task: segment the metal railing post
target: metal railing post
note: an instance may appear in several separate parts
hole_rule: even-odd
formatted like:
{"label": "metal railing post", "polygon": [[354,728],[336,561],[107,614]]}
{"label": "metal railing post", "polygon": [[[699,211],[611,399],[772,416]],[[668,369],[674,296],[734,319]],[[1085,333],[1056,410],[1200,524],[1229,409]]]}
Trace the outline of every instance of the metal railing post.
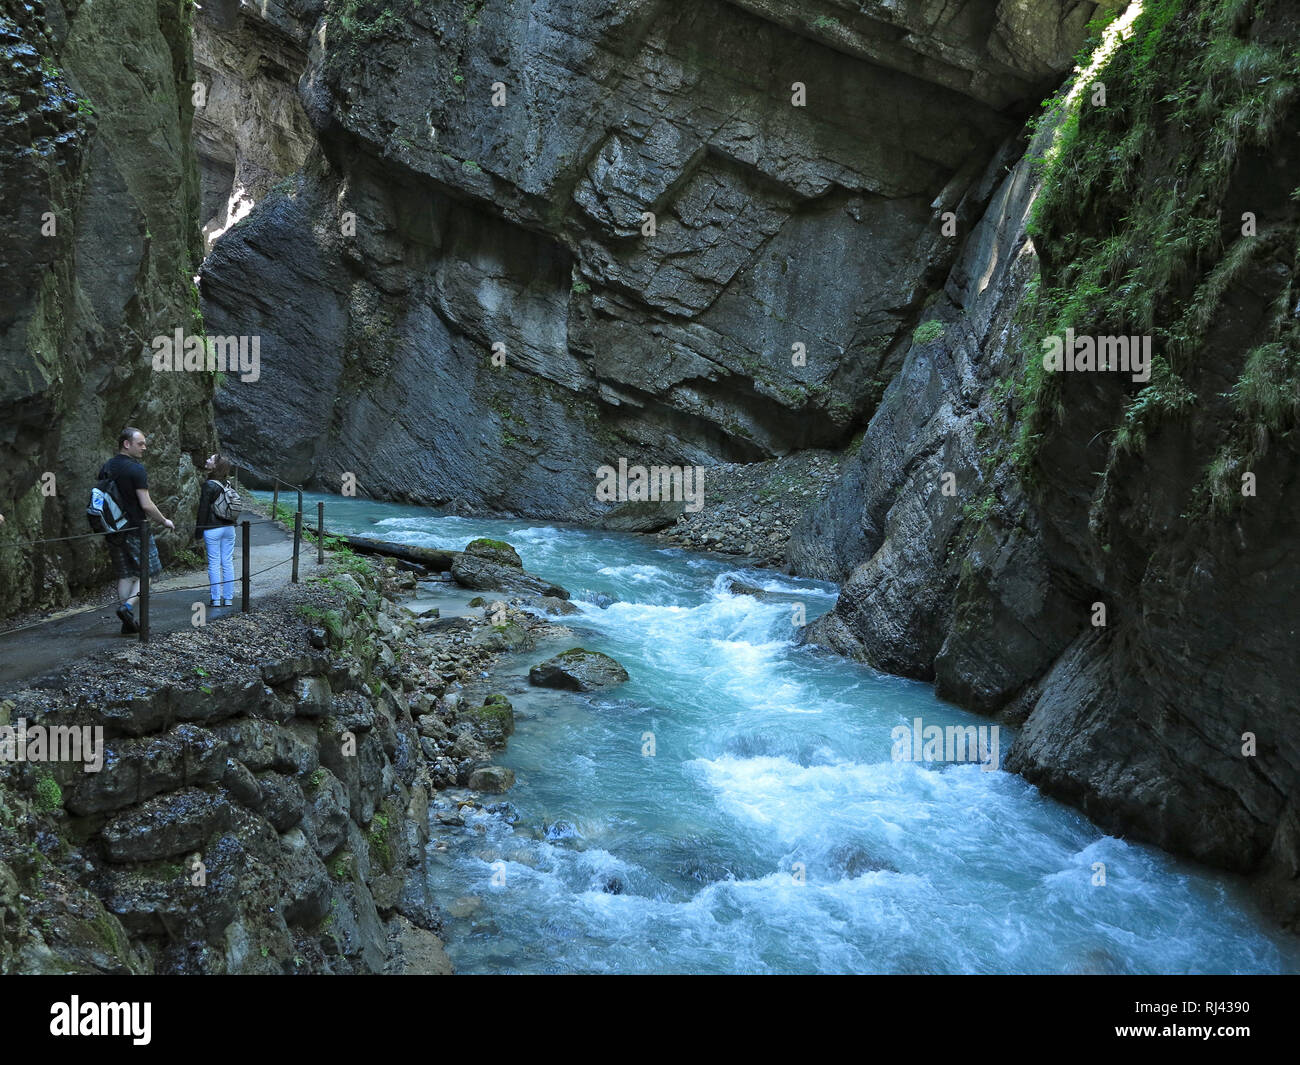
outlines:
{"label": "metal railing post", "polygon": [[243,612],[249,612],[250,594],[250,541],[249,536],[250,524],[247,519],[242,522],[242,545],[241,549],[242,567],[241,583],[242,587],[242,599],[241,608]]}
{"label": "metal railing post", "polygon": [[139,640],[142,644],[149,641],[149,622],[150,554],[149,550],[150,532],[148,518],[144,517],[139,530],[139,551],[140,567],[138,624],[139,628]]}
{"label": "metal railing post", "polygon": [[273,521],[276,520],[276,513],[278,506],[278,490],[279,486],[278,481],[273,481],[273,497],[271,517]]}
{"label": "metal railing post", "polygon": [[318,543],[318,565],[323,565],[325,561],[325,551],[324,502],[320,501],[317,505],[317,509],[318,525],[317,529]]}
{"label": "metal railing post", "polygon": [[291,582],[299,583],[299,563],[302,532],[302,521],[303,517],[301,509],[294,514],[294,533]]}

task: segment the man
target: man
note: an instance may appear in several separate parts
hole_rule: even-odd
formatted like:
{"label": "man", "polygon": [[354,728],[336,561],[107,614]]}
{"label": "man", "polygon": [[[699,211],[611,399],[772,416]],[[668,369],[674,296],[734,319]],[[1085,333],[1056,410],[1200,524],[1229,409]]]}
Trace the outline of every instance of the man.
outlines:
{"label": "man", "polygon": [[[140,572],[140,529],[151,517],[169,530],[174,530],[174,523],[163,516],[150,497],[145,469],[141,461],[147,450],[147,440],[140,429],[128,426],[119,434],[119,453],[106,462],[97,475],[98,479],[111,478],[117,482],[118,491],[129,525],[124,532],[105,536],[113,564],[121,605],[116,612],[122,623],[121,633],[125,635],[140,632],[134,613],[133,601],[138,597]],[[154,536],[148,532],[148,562],[150,576],[156,576],[162,571]]]}

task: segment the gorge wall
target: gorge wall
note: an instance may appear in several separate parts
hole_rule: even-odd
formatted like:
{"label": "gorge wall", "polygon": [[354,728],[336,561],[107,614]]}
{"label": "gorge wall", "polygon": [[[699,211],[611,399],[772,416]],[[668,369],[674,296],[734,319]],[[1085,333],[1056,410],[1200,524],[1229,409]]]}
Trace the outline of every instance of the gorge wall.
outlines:
{"label": "gorge wall", "polygon": [[179,527],[179,537],[159,539],[164,556],[187,538],[198,494],[190,459],[214,448],[211,373],[154,373],[150,338],[180,330],[202,333],[194,281],[200,261],[197,173],[191,139],[191,58],[189,8],[183,4],[96,4],[67,0],[4,0],[0,7],[0,286],[0,499],[0,614],[65,601],[72,592],[109,576],[107,554],[96,541],[80,540],[35,550],[6,544],[86,533],[84,510],[95,472],[117,448],[117,433],[128,422],[142,428],[150,439],[149,467],[153,500]]}
{"label": "gorge wall", "polygon": [[[806,518],[789,552],[796,571],[845,581],[836,610],[813,626],[808,638],[896,673],[934,681],[941,696],[1024,725],[1006,765],[1085,812],[1103,827],[1224,868],[1260,874],[1275,910],[1293,924],[1300,918],[1300,749],[1295,738],[1297,537],[1298,322],[1300,97],[1297,13],[1288,4],[1149,3],[1114,56],[1087,74],[1083,93],[1059,101],[1021,166],[1004,181],[934,307],[942,334],[911,349],[836,489]],[[1041,340],[1068,328],[1080,335],[1149,336],[1154,356],[1149,384],[1116,372],[1045,373]],[[1105,84],[1105,106],[1092,101],[1094,83]]]}
{"label": "gorge wall", "polygon": [[[232,169],[285,177],[213,245],[200,285],[210,333],[261,337],[262,373],[257,382],[228,378],[216,399],[222,439],[250,470],[337,489],[350,472],[367,494],[486,511],[593,520],[595,470],[601,464],[738,462],[849,442],[897,371],[928,294],[942,281],[960,242],[943,233],[942,214],[978,217],[975,178],[1067,68],[1096,4],[941,3],[591,2],[439,5],[413,0],[303,1],[199,19],[199,56],[229,48],[215,41],[236,34],[262,87],[242,88],[241,125],[198,122],[205,188],[222,189]],[[299,61],[298,92],[314,137],[300,169],[301,129],[284,119],[284,86]]]}

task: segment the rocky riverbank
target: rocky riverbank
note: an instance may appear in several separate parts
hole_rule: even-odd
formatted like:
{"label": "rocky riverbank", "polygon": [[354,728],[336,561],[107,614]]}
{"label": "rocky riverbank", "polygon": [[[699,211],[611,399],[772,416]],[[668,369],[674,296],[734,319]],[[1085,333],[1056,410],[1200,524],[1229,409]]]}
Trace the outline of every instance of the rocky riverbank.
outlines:
{"label": "rocky riverbank", "polygon": [[839,474],[844,454],[810,449],[778,459],[752,463],[730,463],[707,467],[703,489],[706,505],[696,513],[687,513],[680,507],[676,522],[659,533],[662,539],[679,546],[745,556],[759,565],[786,570],[791,536],[806,514],[826,496]]}
{"label": "rocky riverbank", "polygon": [[439,581],[419,582],[390,563],[370,564],[344,553],[328,575],[286,589],[254,614],[232,616],[143,646],[99,654],[0,702],[0,726],[102,728],[102,768],[87,774],[79,763],[0,762],[0,973],[403,973],[452,971],[438,938],[441,917],[427,868],[431,802],[442,811],[456,804],[435,799],[438,790],[458,786],[494,793],[510,787],[510,774],[488,762],[513,727],[509,704],[501,695],[469,699],[468,686],[482,687],[494,656],[533,645],[532,630],[547,623],[494,599],[457,616],[441,617]]}

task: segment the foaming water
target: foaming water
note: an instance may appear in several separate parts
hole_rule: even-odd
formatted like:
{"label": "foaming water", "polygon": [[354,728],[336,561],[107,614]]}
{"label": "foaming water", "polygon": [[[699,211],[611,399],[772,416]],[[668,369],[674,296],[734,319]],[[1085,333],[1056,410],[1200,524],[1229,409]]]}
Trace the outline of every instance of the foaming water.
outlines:
{"label": "foaming water", "polygon": [[[663,547],[646,538],[520,522],[440,517],[425,509],[333,497],[325,498],[330,529],[429,546],[457,549],[479,535],[509,540],[530,570],[568,587],[581,614],[563,619],[584,646],[614,655],[631,673],[627,685],[587,696],[527,688],[526,668],[562,646],[542,647],[509,665],[501,683],[516,706],[517,729],[500,761],[516,770],[517,787],[455,829],[437,825],[430,853],[440,900],[462,900],[447,925],[448,949],[459,972],[1247,973],[1300,971],[1297,942],[1262,920],[1235,879],[1102,834],[1081,815],[1044,797],[1018,776],[967,764],[892,761],[891,729],[920,717],[929,725],[987,725],[988,721],[937,701],[929,687],[794,647],[796,606],[810,621],[833,606],[836,588]],[[762,596],[731,594],[732,579],[759,590]],[[1014,736],[1002,729],[1003,758]]]}

